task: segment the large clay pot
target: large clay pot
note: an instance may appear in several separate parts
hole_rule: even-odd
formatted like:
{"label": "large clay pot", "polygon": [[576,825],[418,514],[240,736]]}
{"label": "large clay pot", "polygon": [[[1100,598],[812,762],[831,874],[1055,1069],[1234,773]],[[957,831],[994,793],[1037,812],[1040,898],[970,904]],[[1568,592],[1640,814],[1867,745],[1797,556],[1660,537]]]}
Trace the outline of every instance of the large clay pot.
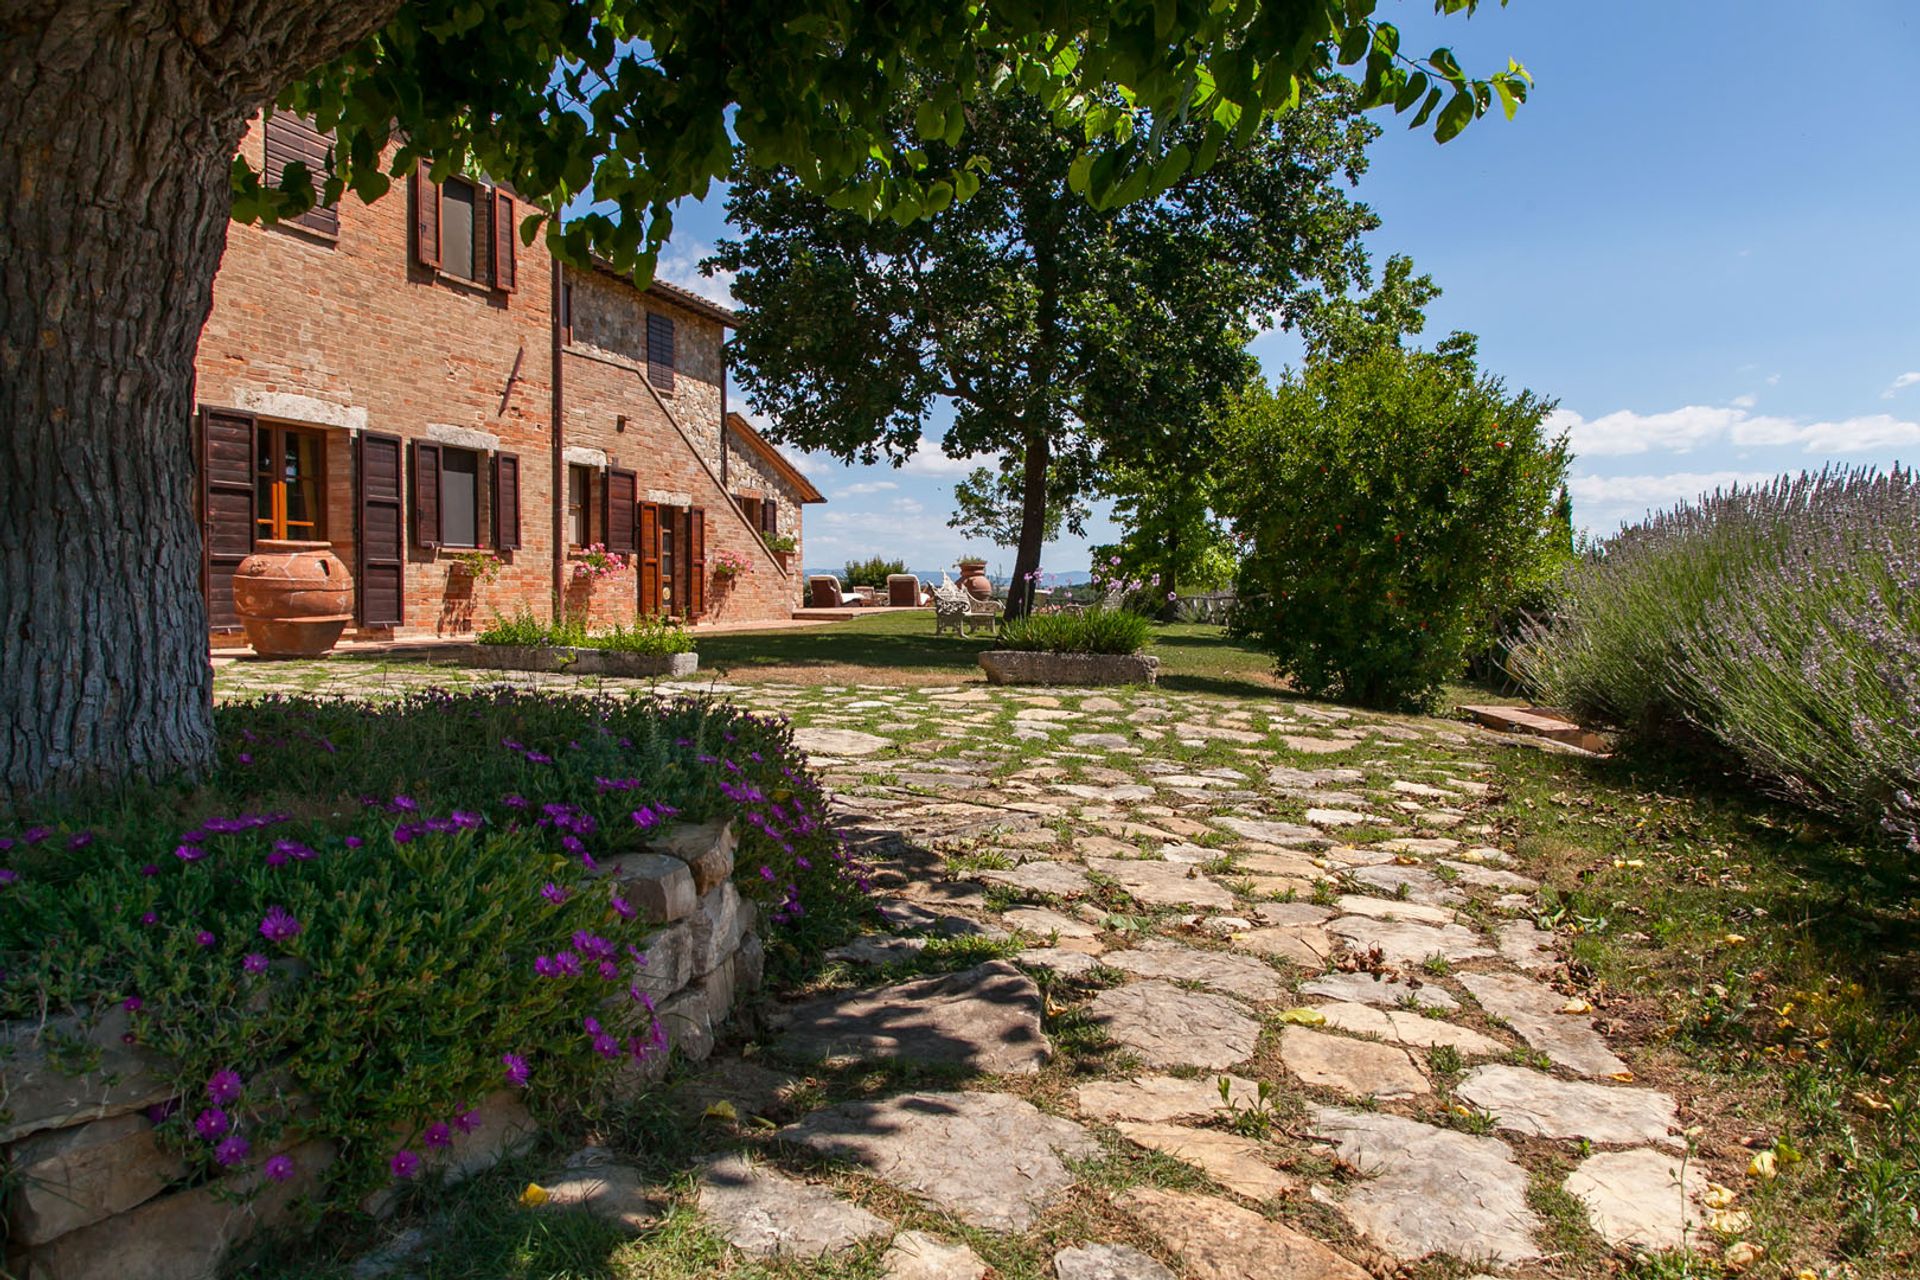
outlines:
{"label": "large clay pot", "polygon": [[965,560],[957,564],[961,574],[960,586],[977,600],[987,600],[993,597],[993,586],[991,580],[985,573],[986,564],[985,560]]}
{"label": "large clay pot", "polygon": [[254,651],[264,657],[314,657],[331,650],[351,616],[351,582],[346,568],[327,542],[280,540],[261,540],[235,571],[233,585],[236,609]]}

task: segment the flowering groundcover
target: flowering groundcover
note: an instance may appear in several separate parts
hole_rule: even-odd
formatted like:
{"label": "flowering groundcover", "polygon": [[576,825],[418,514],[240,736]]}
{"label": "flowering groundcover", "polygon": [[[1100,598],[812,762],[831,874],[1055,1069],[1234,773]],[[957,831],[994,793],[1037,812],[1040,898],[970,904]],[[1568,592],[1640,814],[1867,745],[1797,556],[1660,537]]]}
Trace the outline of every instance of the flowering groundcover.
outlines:
{"label": "flowering groundcover", "polygon": [[641,848],[670,822],[732,818],[739,834],[737,886],[762,904],[769,971],[776,982],[846,934],[866,906],[866,881],[826,819],[825,797],[801,765],[785,723],[705,701],[430,691],[380,706],[280,697],[216,709],[221,763],[203,786],[131,789],[0,833],[0,1011],[10,1020],[118,1008],[130,1015],[129,1036],[174,1064],[175,1097],[149,1110],[163,1141],[186,1158],[197,1180],[252,1166],[276,1182],[299,1172],[282,1150],[295,1139],[328,1138],[339,1149],[317,1209],[349,1207],[383,1184],[419,1177],[433,1153],[478,1124],[477,1101],[503,1086],[574,1111],[590,1108],[610,1074],[671,1049],[641,986],[650,927],[595,869],[604,859]]}

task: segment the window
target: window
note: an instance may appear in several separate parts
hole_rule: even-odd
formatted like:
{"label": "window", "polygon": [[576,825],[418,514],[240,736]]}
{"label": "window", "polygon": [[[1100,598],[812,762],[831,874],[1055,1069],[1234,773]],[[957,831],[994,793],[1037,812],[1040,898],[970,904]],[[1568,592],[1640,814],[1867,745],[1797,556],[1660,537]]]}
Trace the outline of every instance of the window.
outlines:
{"label": "window", "polygon": [[736,495],[736,500],[747,523],[756,529],[763,529],[762,502],[760,498],[741,495]]}
{"label": "window", "polygon": [[478,267],[484,260],[484,252],[476,249],[477,202],[475,185],[464,180],[452,179],[441,185],[442,269],[447,274],[474,281],[479,281]]}
{"label": "window", "polygon": [[573,464],[568,466],[567,511],[569,545],[577,548],[591,544],[591,523],[592,469],[585,465]]}
{"label": "window", "polygon": [[675,324],[671,318],[651,312],[647,312],[647,373],[649,382],[658,389],[670,392],[674,389],[675,345]]}
{"label": "window", "polygon": [[661,609],[669,614],[674,611],[675,555],[675,526],[678,509],[662,507],[660,511],[659,528],[659,572]]}
{"label": "window", "polygon": [[[266,117],[264,128],[264,159],[262,179],[264,185],[277,188],[287,167],[297,162],[304,165],[318,195],[331,172],[331,138],[314,127],[309,118],[290,112],[274,111]],[[289,224],[330,236],[337,235],[339,227],[337,204],[317,205],[306,212],[286,220]]]}
{"label": "window", "polygon": [[441,455],[441,536],[443,544],[464,547],[477,546],[479,530],[480,454],[469,450],[444,448]]}
{"label": "window", "polygon": [[260,538],[321,541],[326,539],[323,478],[325,443],[320,432],[295,428],[261,425],[256,432],[255,487],[256,536]]}

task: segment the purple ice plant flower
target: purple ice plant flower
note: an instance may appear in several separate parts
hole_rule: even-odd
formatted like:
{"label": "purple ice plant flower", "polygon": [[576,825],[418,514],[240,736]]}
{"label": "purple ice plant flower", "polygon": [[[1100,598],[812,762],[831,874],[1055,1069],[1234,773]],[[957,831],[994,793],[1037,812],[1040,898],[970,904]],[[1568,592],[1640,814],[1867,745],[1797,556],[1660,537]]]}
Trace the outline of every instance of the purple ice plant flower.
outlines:
{"label": "purple ice plant flower", "polygon": [[17,882],[19,877],[18,873],[12,869],[4,868],[0,868],[0,886],[9,886]]}
{"label": "purple ice plant flower", "polygon": [[227,1134],[231,1126],[231,1122],[226,1112],[218,1107],[209,1107],[197,1114],[193,1122],[195,1130],[203,1140],[211,1142]]}
{"label": "purple ice plant flower", "polygon": [[259,926],[259,933],[270,941],[283,943],[290,940],[302,932],[303,927],[299,921],[282,906],[274,905],[268,909]]}
{"label": "purple ice plant flower", "polygon": [[546,882],[541,891],[541,896],[549,902],[555,905],[560,905],[566,902],[570,895],[567,889],[553,882]]}
{"label": "purple ice plant flower", "polygon": [[199,861],[205,857],[206,851],[197,844],[183,843],[174,850],[174,855],[182,861],[190,863]]}
{"label": "purple ice plant flower", "polygon": [[144,1002],[142,998],[136,995],[127,997],[122,1001],[122,1009],[129,1014],[135,1014],[141,1011],[144,1006]]}
{"label": "purple ice plant flower", "polygon": [[157,876],[161,870],[157,864],[149,863],[143,865],[140,869],[139,874],[149,878]]}
{"label": "purple ice plant flower", "polygon": [[196,944],[203,948],[209,948],[215,945],[217,941],[216,936],[210,931],[203,929],[196,932],[195,939]]}
{"label": "purple ice plant flower", "polygon": [[365,842],[361,837],[351,835],[346,837],[344,841],[345,847],[352,849],[358,849],[363,847]]}
{"label": "purple ice plant flower", "polygon": [[96,837],[92,831],[81,831],[70,836],[67,842],[67,850],[72,851],[77,851],[91,844]]}
{"label": "purple ice plant flower", "polygon": [[263,1172],[266,1178],[276,1183],[284,1183],[293,1177],[296,1170],[294,1162],[290,1156],[283,1153],[272,1156],[264,1163]]}
{"label": "purple ice plant flower", "polygon": [[424,1144],[431,1149],[445,1149],[451,1145],[452,1137],[449,1125],[443,1122],[434,1122],[426,1127],[422,1135]]}
{"label": "purple ice plant flower", "polygon": [[518,1088],[526,1085],[530,1075],[530,1069],[525,1057],[510,1052],[501,1054],[501,1059],[504,1069],[505,1079],[510,1086]]}
{"label": "purple ice plant flower", "polygon": [[223,1068],[214,1072],[206,1082],[205,1090],[211,1102],[217,1107],[228,1106],[240,1099],[245,1085],[242,1078],[235,1070]]}
{"label": "purple ice plant flower", "polygon": [[241,964],[244,973],[255,976],[266,973],[271,965],[264,953],[250,952],[243,957]]}
{"label": "purple ice plant flower", "polygon": [[636,915],[636,908],[624,897],[615,890],[611,895],[611,904],[616,914],[623,920],[633,920]]}
{"label": "purple ice plant flower", "polygon": [[420,1167],[420,1157],[411,1150],[403,1148],[395,1153],[388,1162],[392,1177],[398,1180],[407,1180],[416,1176]]}
{"label": "purple ice plant flower", "polygon": [[229,1168],[245,1162],[250,1154],[250,1144],[245,1138],[236,1135],[228,1137],[219,1143],[215,1150],[215,1160],[220,1166]]}
{"label": "purple ice plant flower", "polygon": [[300,861],[312,860],[316,855],[316,851],[302,842],[289,839],[276,840],[273,848],[275,853],[281,856],[282,862],[274,865],[282,865],[289,858]]}
{"label": "purple ice plant flower", "polygon": [[453,1127],[463,1134],[470,1134],[477,1131],[482,1125],[483,1121],[477,1109],[469,1106],[457,1111],[453,1120]]}

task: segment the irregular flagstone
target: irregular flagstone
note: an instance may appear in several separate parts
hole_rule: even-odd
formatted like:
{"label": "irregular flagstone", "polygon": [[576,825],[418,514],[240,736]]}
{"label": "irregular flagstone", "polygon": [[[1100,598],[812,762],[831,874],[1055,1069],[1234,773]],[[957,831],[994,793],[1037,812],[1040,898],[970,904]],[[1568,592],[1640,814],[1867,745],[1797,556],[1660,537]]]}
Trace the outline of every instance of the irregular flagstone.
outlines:
{"label": "irregular flagstone", "polygon": [[1273,787],[1303,790],[1318,790],[1330,783],[1339,782],[1357,783],[1366,781],[1365,771],[1349,768],[1331,768],[1315,770],[1304,770],[1288,766],[1277,766],[1269,770],[1265,779]]}
{"label": "irregular flagstone", "polygon": [[1046,969],[1065,977],[1079,977],[1088,973],[1101,965],[1096,953],[1062,948],[1030,948],[1017,953],[1014,958],[1019,964]]}
{"label": "irregular flagstone", "polygon": [[1221,851],[1182,841],[1161,846],[1159,853],[1163,860],[1186,865],[1197,865],[1212,861],[1222,856]]}
{"label": "irregular flagstone", "polygon": [[1502,869],[1482,866],[1461,860],[1442,859],[1441,864],[1455,871],[1457,882],[1479,887],[1524,892],[1534,892],[1540,888],[1539,880]]}
{"label": "irregular flagstone", "polygon": [[1373,1035],[1392,1043],[1423,1048],[1446,1046],[1468,1056],[1487,1056],[1507,1053],[1507,1046],[1477,1031],[1409,1010],[1377,1008],[1357,1003],[1339,1002],[1318,1007],[1330,1026],[1351,1033]]}
{"label": "irregular flagstone", "polygon": [[1448,992],[1430,983],[1421,983],[1365,973],[1333,973],[1309,980],[1300,987],[1301,995],[1318,996],[1334,1000],[1387,1007],[1399,1007],[1410,1004],[1416,1007],[1457,1010],[1460,1003]]}
{"label": "irregular flagstone", "polygon": [[1503,1019],[1531,1046],[1556,1063],[1591,1077],[1630,1076],[1629,1068],[1609,1048],[1583,1015],[1562,1013],[1567,999],[1544,985],[1516,973],[1461,974],[1460,982],[1488,1012]]}
{"label": "irregular flagstone", "polygon": [[1324,827],[1342,827],[1360,825],[1377,820],[1363,813],[1345,809],[1325,808],[1309,808],[1305,815],[1308,823]]}
{"label": "irregular flagstone", "polygon": [[1235,855],[1236,871],[1245,871],[1268,876],[1292,876],[1310,880],[1324,876],[1325,872],[1309,857],[1296,854],[1240,853]]}
{"label": "irregular flagstone", "polygon": [[965,1243],[949,1243],[922,1231],[905,1231],[897,1234],[882,1260],[882,1280],[981,1280],[987,1273],[987,1266]]}
{"label": "irregular flagstone", "polygon": [[757,1257],[815,1257],[851,1246],[864,1238],[890,1230],[888,1222],[824,1189],[750,1163],[742,1154],[731,1154],[708,1163],[699,1179],[697,1206],[724,1239],[742,1251]]}
{"label": "irregular flagstone", "polygon": [[1399,919],[1438,925],[1445,925],[1454,922],[1454,912],[1446,908],[1406,900],[1377,898],[1368,896],[1348,894],[1336,898],[1336,907],[1342,914],[1361,915],[1384,920]]}
{"label": "irregular flagstone", "polygon": [[1431,1091],[1425,1075],[1405,1048],[1330,1034],[1298,1026],[1283,1028],[1279,1052],[1286,1067],[1308,1085],[1337,1089],[1349,1095],[1392,1099],[1418,1096]]}
{"label": "irregular flagstone", "polygon": [[1062,1250],[1053,1257],[1053,1270],[1056,1280],[1177,1280],[1174,1273],[1149,1255],[1127,1245],[1096,1243]]}
{"label": "irregular flagstone", "polygon": [[815,1113],[779,1132],[780,1137],[830,1157],[854,1160],[880,1179],[912,1192],[970,1224],[992,1231],[1023,1231],[1053,1197],[1071,1185],[1074,1177],[1064,1160],[1088,1158],[1098,1153],[1100,1144],[1076,1123],[1046,1114],[1024,1100],[1006,1094],[976,1093],[912,1093],[884,1099],[847,1102]]}
{"label": "irregular flagstone", "polygon": [[1213,739],[1246,744],[1263,744],[1266,740],[1266,735],[1250,730],[1208,725],[1189,721],[1175,724],[1172,729],[1179,737],[1193,739]]}
{"label": "irregular flagstone", "polygon": [[1378,847],[1386,852],[1433,856],[1448,853],[1460,848],[1460,841],[1444,837],[1403,837],[1380,842]]}
{"label": "irregular flagstone", "polygon": [[1091,858],[1087,863],[1088,869],[1114,880],[1141,905],[1165,907],[1188,906],[1213,909],[1231,908],[1235,900],[1228,890],[1186,865],[1154,860]]}
{"label": "irregular flagstone", "polygon": [[1069,741],[1075,747],[1104,750],[1112,750],[1124,748],[1130,745],[1129,739],[1124,735],[1115,733],[1079,733],[1070,736]]}
{"label": "irregular flagstone", "polygon": [[1497,944],[1501,955],[1518,968],[1533,971],[1551,967],[1559,962],[1553,946],[1553,933],[1540,929],[1531,921],[1517,921],[1500,925],[1496,931]]}
{"label": "irregular flagstone", "polygon": [[1261,927],[1235,933],[1230,939],[1230,946],[1257,955],[1285,959],[1302,968],[1316,971],[1324,967],[1335,948],[1333,941],[1325,929],[1317,925],[1302,924]]}
{"label": "irregular flagstone", "polygon": [[1260,1026],[1229,998],[1189,991],[1160,980],[1150,980],[1100,992],[1088,1008],[1091,1021],[1103,1027],[1115,1041],[1135,1051],[1147,1065],[1162,1067],[1189,1065],[1213,1069],[1224,1068],[1252,1056]]}
{"label": "irregular flagstone", "polygon": [[856,730],[811,727],[794,729],[793,734],[795,747],[812,757],[821,755],[859,757],[869,756],[891,745],[891,739]]}
{"label": "irregular flagstone", "polygon": [[1348,1190],[1336,1206],[1358,1231],[1400,1261],[1409,1262],[1433,1253],[1512,1264],[1541,1256],[1533,1235],[1543,1225],[1527,1204],[1528,1175],[1501,1140],[1470,1135],[1384,1113],[1315,1106],[1310,1108],[1316,1135],[1335,1142],[1339,1157],[1368,1180]]}
{"label": "irregular flagstone", "polygon": [[1281,846],[1292,844],[1297,845],[1308,842],[1325,842],[1324,834],[1317,828],[1294,823],[1253,819],[1228,815],[1213,819],[1215,825],[1245,839]]}
{"label": "irregular flagstone", "polygon": [[1614,1247],[1662,1251],[1682,1249],[1696,1236],[1704,1215],[1701,1200],[1709,1185],[1697,1162],[1690,1163],[1669,1152],[1643,1149],[1598,1153],[1581,1162],[1565,1180],[1563,1189],[1586,1205],[1590,1223],[1597,1234]]}
{"label": "irregular flagstone", "polygon": [[1128,1120],[1152,1123],[1213,1116],[1225,1108],[1217,1081],[1227,1079],[1232,1104],[1243,1108],[1258,1105],[1258,1085],[1250,1080],[1229,1074],[1194,1078],[1148,1075],[1121,1080],[1091,1082],[1075,1088],[1075,1101],[1082,1114],[1102,1120]]}
{"label": "irregular flagstone", "polygon": [[1277,973],[1262,961],[1246,956],[1187,947],[1158,939],[1150,939],[1131,949],[1107,954],[1103,963],[1140,977],[1193,981],[1250,1001],[1277,1000],[1286,990]]}
{"label": "irregular flagstone", "polygon": [[1084,872],[1070,865],[1047,861],[1026,862],[1011,869],[989,869],[976,873],[979,879],[1028,892],[1063,897],[1076,896],[1090,892],[1091,886]]}
{"label": "irregular flagstone", "polygon": [[1305,754],[1331,754],[1347,751],[1358,745],[1360,739],[1331,739],[1299,735],[1283,735],[1282,741],[1286,748],[1292,751]]}
{"label": "irregular flagstone", "polygon": [[580,1207],[605,1220],[636,1234],[657,1222],[666,1213],[665,1199],[653,1195],[639,1171],[630,1166],[613,1162],[604,1149],[590,1148],[568,1159],[566,1171],[541,1183],[548,1196],[544,1207],[556,1209]]}
{"label": "irregular flagstone", "polygon": [[1104,787],[1081,784],[1062,784],[1055,787],[1057,791],[1082,799],[1114,803],[1121,803],[1151,799],[1155,794],[1153,787],[1128,783]]}
{"label": "irregular flagstone", "polygon": [[1297,1189],[1298,1181],[1265,1163],[1262,1145],[1254,1140],[1218,1130],[1195,1129],[1168,1123],[1121,1121],[1114,1126],[1128,1140],[1196,1166],[1227,1190],[1257,1202]]}
{"label": "irregular flagstone", "polygon": [[1465,897],[1460,891],[1451,887],[1437,875],[1426,868],[1381,864],[1350,869],[1349,873],[1356,881],[1391,894],[1397,894],[1404,890],[1407,900],[1435,905],[1464,902]]}
{"label": "irregular flagstone", "polygon": [[1191,1280],[1371,1280],[1369,1273],[1315,1239],[1220,1198],[1142,1186],[1126,1191],[1115,1203],[1179,1255]]}
{"label": "irregular flagstone", "polygon": [[1277,925],[1321,925],[1338,914],[1333,909],[1306,902],[1258,904],[1253,910],[1255,916],[1264,922]]}
{"label": "irregular flagstone", "polygon": [[1062,938],[1091,938],[1098,934],[1097,928],[1088,922],[1046,908],[1024,907],[1003,912],[1002,917],[1007,924],[1044,938],[1056,934]]}
{"label": "irregular flagstone", "polygon": [[1089,835],[1076,838],[1074,842],[1074,851],[1084,857],[1138,857],[1140,849],[1128,842],[1106,835]]}
{"label": "irregular flagstone", "polygon": [[1553,1139],[1585,1139],[1593,1143],[1619,1145],[1651,1142],[1670,1145],[1679,1142],[1670,1132],[1679,1128],[1676,1101],[1668,1094],[1652,1089],[1563,1080],[1535,1070],[1503,1064],[1491,1064],[1473,1069],[1455,1088],[1456,1096],[1495,1117],[1497,1128]]}
{"label": "irregular flagstone", "polygon": [[785,1030],[773,1044],[774,1052],[796,1060],[891,1059],[915,1063],[957,1065],[992,1073],[1031,1073],[1039,1070],[1051,1053],[1042,1025],[1042,997],[1031,979],[1005,960],[996,960],[956,973],[828,996],[793,1007],[785,1017]]}
{"label": "irregular flagstone", "polygon": [[882,966],[911,958],[925,947],[926,939],[918,937],[896,937],[863,935],[847,943],[829,950],[825,954],[825,959],[866,966]]}
{"label": "irregular flagstone", "polygon": [[1395,793],[1429,799],[1458,799],[1458,793],[1432,785],[1404,780],[1394,780],[1390,785],[1390,790]]}
{"label": "irregular flagstone", "polygon": [[1438,926],[1413,922],[1377,920],[1369,917],[1348,915],[1334,920],[1326,926],[1329,932],[1343,939],[1356,949],[1364,951],[1377,946],[1389,962],[1401,964],[1419,964],[1430,956],[1441,955],[1454,962],[1495,954],[1473,930],[1457,924]]}

